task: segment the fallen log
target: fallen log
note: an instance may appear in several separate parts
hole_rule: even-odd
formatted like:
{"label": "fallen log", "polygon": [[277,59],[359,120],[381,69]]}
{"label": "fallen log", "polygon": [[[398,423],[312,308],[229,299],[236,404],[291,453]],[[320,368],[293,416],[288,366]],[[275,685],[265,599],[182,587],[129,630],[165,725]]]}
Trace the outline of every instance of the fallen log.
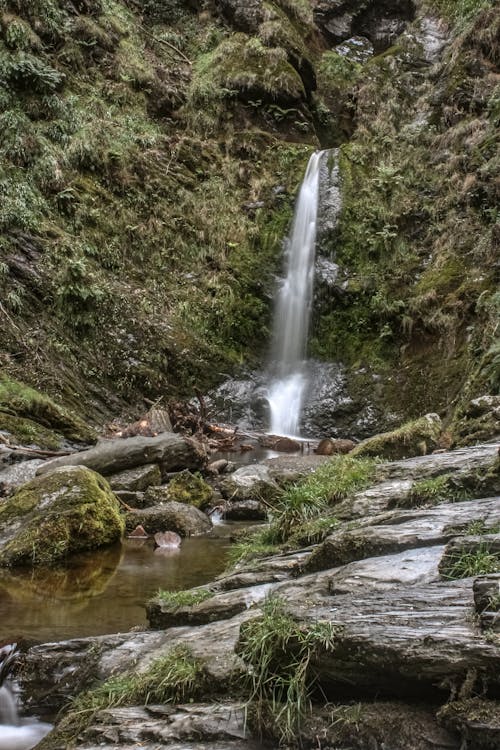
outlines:
{"label": "fallen log", "polygon": [[206,461],[206,455],[202,446],[195,440],[183,437],[174,433],[163,433],[155,437],[146,437],[138,436],[126,439],[115,439],[103,441],[89,449],[49,461],[38,468],[37,474],[44,474],[62,466],[77,465],[83,465],[103,475],[113,474],[123,470],[146,464],[155,463],[159,464],[163,473],[185,469],[200,469]]}

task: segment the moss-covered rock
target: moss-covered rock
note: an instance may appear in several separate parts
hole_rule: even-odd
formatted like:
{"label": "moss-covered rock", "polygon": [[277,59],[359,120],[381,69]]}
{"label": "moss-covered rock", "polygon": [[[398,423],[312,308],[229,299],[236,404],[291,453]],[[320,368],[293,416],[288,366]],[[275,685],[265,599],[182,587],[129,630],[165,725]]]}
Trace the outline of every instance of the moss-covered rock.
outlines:
{"label": "moss-covered rock", "polygon": [[51,564],[72,553],[106,546],[120,539],[124,529],[124,524],[117,500],[105,479],[85,467],[76,466],[59,469],[48,475],[36,478],[24,485],[11,497],[0,504],[0,566]]}
{"label": "moss-covered rock", "polygon": [[44,427],[38,423],[32,420],[7,414],[0,410],[0,432],[6,433],[10,443],[16,443],[26,446],[35,446],[44,449],[54,450],[60,447],[63,441],[63,437],[55,432]]}
{"label": "moss-covered rock", "polygon": [[[77,442],[95,442],[96,435],[95,431],[67,409],[59,405],[51,398],[37,390],[22,383],[5,376],[0,376],[0,412],[4,412],[1,418],[0,429],[4,429],[10,432],[15,436],[25,435],[24,439],[36,443],[42,447],[52,448],[57,447],[61,444],[60,435]],[[1,427],[6,424],[8,415],[24,419],[24,424],[18,418],[17,422],[11,421],[9,426]],[[28,440],[32,434],[33,440]],[[55,436],[54,431],[60,434]]]}
{"label": "moss-covered rock", "polygon": [[428,414],[418,419],[407,423],[395,430],[377,435],[363,441],[351,452],[351,456],[379,456],[391,460],[395,460],[430,453],[439,446],[439,440],[442,430],[442,423],[438,414]]}
{"label": "moss-covered rock", "polygon": [[148,503],[157,502],[155,503],[173,501],[179,503],[185,503],[193,505],[197,508],[202,508],[208,506],[213,496],[213,489],[197,474],[192,474],[188,469],[180,472],[169,481],[168,485],[159,487],[150,487],[146,493],[146,500]]}

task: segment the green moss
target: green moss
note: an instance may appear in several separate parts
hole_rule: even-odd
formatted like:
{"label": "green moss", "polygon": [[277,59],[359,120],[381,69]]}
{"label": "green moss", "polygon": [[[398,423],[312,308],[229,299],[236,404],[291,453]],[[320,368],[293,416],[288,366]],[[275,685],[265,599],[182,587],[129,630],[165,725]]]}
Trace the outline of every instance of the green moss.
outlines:
{"label": "green moss", "polygon": [[0,409],[14,416],[28,418],[22,424],[18,422],[20,430],[28,433],[33,429],[42,439],[52,441],[51,445],[46,444],[42,447],[59,447],[60,442],[56,443],[57,435],[50,439],[50,433],[42,428],[53,428],[69,439],[84,442],[91,442],[95,440],[95,432],[80,419],[64,408],[56,404],[52,399],[40,392],[19,382],[2,375],[0,379]]}
{"label": "green moss", "polygon": [[99,474],[82,467],[73,467],[36,478],[24,485],[12,496],[0,505],[0,527],[4,529],[10,541],[4,543],[0,552],[0,565],[9,566],[18,565],[51,564],[71,553],[105,546],[119,540],[124,530],[124,523],[118,503],[107,482]]}
{"label": "green moss", "polygon": [[0,431],[10,434],[10,442],[29,446],[33,445],[43,449],[56,450],[61,447],[63,440],[62,436],[54,432],[43,427],[32,420],[14,416],[4,413],[0,411]]}
{"label": "green moss", "polygon": [[395,460],[429,453],[438,447],[442,429],[442,424],[439,416],[430,414],[405,424],[399,428],[390,432],[383,433],[367,439],[358,444],[351,453],[351,456],[378,456],[391,460]]}
{"label": "green moss", "polygon": [[213,490],[198,474],[193,474],[187,470],[184,470],[171,479],[168,485],[168,496],[173,501],[191,504],[198,508],[206,507],[212,499],[213,495]]}

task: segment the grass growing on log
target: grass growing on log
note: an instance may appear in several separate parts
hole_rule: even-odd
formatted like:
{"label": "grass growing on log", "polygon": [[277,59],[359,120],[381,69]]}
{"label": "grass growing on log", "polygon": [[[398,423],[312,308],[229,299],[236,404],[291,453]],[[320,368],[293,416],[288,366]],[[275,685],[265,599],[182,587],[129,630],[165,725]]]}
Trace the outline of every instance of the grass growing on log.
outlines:
{"label": "grass growing on log", "polygon": [[250,667],[246,677],[245,688],[248,694],[247,713],[250,723],[261,733],[279,737],[281,743],[289,743],[296,738],[303,719],[311,709],[310,696],[314,681],[314,674],[310,667],[312,658],[319,648],[330,650],[334,647],[337,632],[330,622],[317,622],[307,628],[299,625],[285,610],[283,599],[274,596],[267,599],[262,606],[263,615],[242,625],[239,646],[239,655]]}
{"label": "grass growing on log", "polygon": [[213,596],[212,592],[211,592],[206,589],[188,590],[184,590],[173,592],[160,589],[157,593],[156,597],[165,605],[165,604],[174,611],[182,607],[195,605],[200,603]]}

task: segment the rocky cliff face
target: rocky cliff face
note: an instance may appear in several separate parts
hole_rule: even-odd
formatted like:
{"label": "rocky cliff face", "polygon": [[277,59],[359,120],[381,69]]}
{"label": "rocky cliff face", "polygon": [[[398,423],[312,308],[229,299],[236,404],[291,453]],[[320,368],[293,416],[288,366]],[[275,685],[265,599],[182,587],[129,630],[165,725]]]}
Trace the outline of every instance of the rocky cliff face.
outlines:
{"label": "rocky cliff face", "polygon": [[498,9],[488,2],[433,3],[390,0],[292,0],[212,1],[38,0],[28,6],[19,0],[1,0],[0,83],[2,142],[0,146],[0,272],[1,362],[10,375],[39,386],[85,414],[107,413],[114,393],[117,405],[163,392],[189,394],[194,386],[204,388],[243,361],[251,361],[266,349],[273,282],[297,184],[312,148],[339,145],[344,197],[339,229],[324,245],[323,254],[340,266],[337,280],[318,300],[312,352],[316,356],[343,363],[353,408],[369,408],[379,424],[432,409],[446,411],[449,405],[498,387],[497,296],[495,288],[498,259]]}

